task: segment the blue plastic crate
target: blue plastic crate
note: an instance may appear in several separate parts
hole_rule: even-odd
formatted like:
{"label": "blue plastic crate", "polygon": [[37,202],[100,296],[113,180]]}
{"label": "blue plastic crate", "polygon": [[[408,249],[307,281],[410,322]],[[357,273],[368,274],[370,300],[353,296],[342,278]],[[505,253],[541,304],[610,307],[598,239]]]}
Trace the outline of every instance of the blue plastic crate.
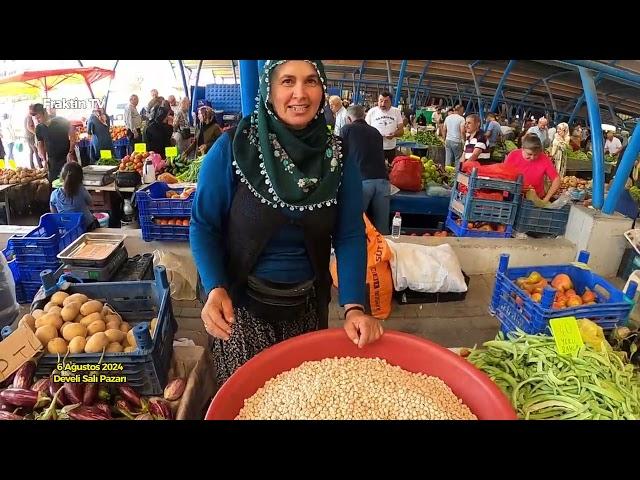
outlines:
{"label": "blue plastic crate", "polygon": [[241,101],[240,84],[210,84],[205,86],[205,99],[212,105],[215,110],[222,110],[226,112],[241,112]]}
{"label": "blue plastic crate", "polygon": [[512,236],[512,226],[510,225],[505,226],[505,232],[483,231],[473,229],[469,229],[465,226],[467,222],[463,220],[461,225],[456,224],[454,217],[461,218],[461,217],[453,212],[449,211],[445,224],[446,227],[458,237],[495,238],[508,238]]}
{"label": "blue plastic crate", "polygon": [[120,160],[126,156],[129,152],[128,151],[129,147],[125,145],[126,146],[118,146],[114,147],[115,153],[115,158]]}
{"label": "blue plastic crate", "polygon": [[166,198],[166,194],[170,189],[180,194],[183,192],[184,188],[175,188],[171,189],[170,186],[163,182],[155,182],[150,185],[140,190],[136,193],[136,197],[140,218],[147,216],[190,217],[193,202],[195,195],[195,191],[190,194],[188,198],[184,199],[170,199]]}
{"label": "blue plastic crate", "polygon": [[521,176],[515,181],[496,179],[479,176],[477,169],[474,168],[470,175],[459,171],[456,177],[456,183],[464,185],[471,191],[478,189],[487,189],[503,191],[515,195],[519,195],[522,193],[523,177]]}
{"label": "blue plastic crate", "polygon": [[18,268],[21,280],[28,282],[41,282],[40,273],[44,270],[49,269],[55,271],[61,266],[61,262],[53,262],[49,263],[34,264],[30,264],[18,263]]}
{"label": "blue plastic crate", "polygon": [[17,258],[19,264],[26,263],[48,263],[57,261],[57,254],[78,238],[84,232],[83,213],[49,213],[41,216],[39,226],[24,236],[13,236],[9,239]]}
{"label": "blue plastic crate", "polygon": [[152,217],[146,216],[140,216],[140,224],[142,231],[142,237],[144,241],[162,240],[167,241],[189,241],[189,226],[159,225],[153,223]]}
{"label": "blue plastic crate", "polygon": [[21,281],[22,288],[24,293],[24,303],[31,303],[38,292],[42,286],[42,281],[33,282]]}
{"label": "blue plastic crate", "polygon": [[566,228],[571,208],[571,204],[569,203],[560,209],[553,209],[537,207],[529,200],[523,199],[518,211],[514,228],[515,231],[525,233],[534,233],[547,234],[559,236],[565,233]]}
{"label": "blue plastic crate", "polygon": [[473,197],[473,191],[469,189],[468,193],[463,193],[459,191],[456,185],[451,196],[449,209],[461,216],[465,221],[498,223],[512,226],[516,219],[519,201],[519,195],[512,201],[507,200],[500,201],[479,199]]}
{"label": "blue plastic crate", "polygon": [[[97,364],[102,357],[103,363],[122,364],[123,370],[110,372],[98,372],[126,377],[127,383],[142,395],[160,395],[167,383],[173,349],[173,337],[178,328],[172,309],[169,284],[164,267],[159,266],[154,269],[155,281],[111,282],[72,284],[66,292],[71,294],[82,293],[93,299],[108,303],[133,327],[136,340],[139,347],[134,353],[113,353],[81,354],[67,355],[67,361],[79,364]],[[59,360],[57,355],[46,354],[41,357],[38,363],[36,376],[47,376],[52,372]],[[158,318],[155,335],[150,338],[148,324],[154,316]]]}
{"label": "blue plastic crate", "polygon": [[129,139],[126,137],[120,139],[119,140],[113,141],[113,146],[116,147],[128,147],[130,142],[129,143]]}
{"label": "blue plastic crate", "polygon": [[[550,333],[548,323],[550,319],[572,316],[578,319],[587,318],[593,321],[604,329],[611,329],[627,323],[629,315],[634,305],[633,297],[637,286],[633,283],[625,294],[609,282],[592,271],[585,265],[588,260],[589,252],[581,251],[578,257],[578,262],[572,264],[520,267],[508,268],[509,255],[505,254],[501,256],[489,313],[496,316],[502,325],[502,330],[506,332],[519,328],[529,334]],[[552,305],[556,290],[546,286],[540,303],[534,302],[515,282],[518,278],[527,276],[535,270],[548,280],[561,273],[569,275],[574,283],[574,289],[579,293],[583,293],[586,286],[598,296],[598,303],[562,309],[553,309]]]}

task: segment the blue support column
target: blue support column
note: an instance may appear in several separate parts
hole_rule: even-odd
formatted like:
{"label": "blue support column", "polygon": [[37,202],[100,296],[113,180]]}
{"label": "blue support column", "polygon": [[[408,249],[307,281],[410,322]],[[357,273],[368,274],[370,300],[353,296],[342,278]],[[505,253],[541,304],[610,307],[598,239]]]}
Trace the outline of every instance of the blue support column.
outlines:
{"label": "blue support column", "polygon": [[633,168],[637,157],[640,152],[640,129],[635,129],[632,135],[621,159],[614,179],[611,185],[602,209],[602,212],[606,214],[613,214],[618,203],[620,197],[624,190],[625,183]]}
{"label": "blue support column", "polygon": [[402,91],[402,85],[404,81],[404,78],[408,61],[406,60],[402,60],[399,75],[396,91],[396,93],[393,99],[393,107],[397,107],[399,103],[399,99]]}
{"label": "blue support column", "polygon": [[502,77],[499,82],[497,87],[490,107],[488,112],[494,112],[498,105],[499,98],[503,90],[504,84],[516,62],[516,60],[510,60],[508,64],[503,73]]}
{"label": "blue support column", "polygon": [[356,100],[354,103],[360,103],[360,91],[361,87],[360,87],[366,63],[366,60],[363,60],[360,68],[358,81],[355,87],[356,92],[354,92]]}
{"label": "blue support column", "polygon": [[198,66],[194,88],[194,93],[191,100],[191,108],[189,112],[189,120],[192,125],[195,123],[193,116],[194,112],[196,112],[196,96],[197,89],[199,82],[199,78],[203,61],[204,60],[200,60]]}
{"label": "blue support column", "polygon": [[[479,85],[475,73],[473,69],[473,65],[468,65],[471,73],[475,88],[477,96],[478,106],[478,112],[480,119],[480,125],[484,125],[484,116],[482,102],[482,96]],[[476,62],[477,63],[480,61]]]}
{"label": "blue support column", "polygon": [[417,103],[417,99],[418,95],[417,95],[422,85],[423,80],[425,74],[429,67],[431,63],[431,60],[430,60],[426,62],[424,67],[419,78],[418,85],[414,96],[412,108],[415,111]]}
{"label": "blue support column", "polygon": [[590,72],[585,67],[580,67],[579,71],[582,82],[585,100],[586,100],[591,132],[593,158],[593,204],[594,208],[601,209],[604,201],[604,149],[600,113],[596,88],[594,80]]}
{"label": "blue support column", "polygon": [[258,65],[256,60],[240,60],[239,65],[241,96],[242,112],[243,116],[248,116],[253,112],[255,104],[255,98],[258,92]]}
{"label": "blue support column", "polygon": [[[585,94],[583,93],[578,99],[573,109],[568,121],[568,122],[570,126],[573,122],[585,99]],[[594,85],[597,85],[600,81],[603,75],[602,73],[599,73],[596,77],[594,81]]]}
{"label": "blue support column", "polygon": [[189,97],[189,91],[187,82],[186,77],[184,71],[184,65],[182,60],[178,60],[178,63],[181,75],[185,96]]}

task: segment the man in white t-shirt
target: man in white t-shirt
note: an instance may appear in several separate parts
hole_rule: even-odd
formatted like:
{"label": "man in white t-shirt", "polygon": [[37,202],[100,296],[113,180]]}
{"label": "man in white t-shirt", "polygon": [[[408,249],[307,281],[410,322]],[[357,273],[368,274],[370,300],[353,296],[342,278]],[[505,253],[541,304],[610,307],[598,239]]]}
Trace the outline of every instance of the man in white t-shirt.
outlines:
{"label": "man in white t-shirt", "polygon": [[618,155],[618,154],[622,148],[622,144],[620,140],[615,136],[613,131],[609,130],[606,134],[606,139],[604,147],[605,154],[610,154],[608,155],[614,156]]}
{"label": "man in white t-shirt", "polygon": [[383,145],[385,158],[388,164],[391,164],[396,155],[396,138],[402,137],[404,131],[403,118],[400,109],[391,106],[391,95],[388,91],[384,91],[379,95],[378,102],[378,106],[371,108],[367,113],[365,119],[367,123],[377,129],[383,137]]}
{"label": "man in white t-shirt", "polygon": [[456,162],[462,155],[466,138],[465,125],[465,120],[462,114],[465,108],[459,104],[451,110],[445,119],[442,129],[442,134],[445,139],[445,165],[450,166]]}
{"label": "man in white t-shirt", "polygon": [[343,105],[342,99],[338,96],[334,96],[329,97],[329,104],[330,108],[334,115],[335,119],[335,123],[333,133],[338,136],[342,135],[341,134],[341,128],[348,123],[347,120],[348,116],[347,109]]}

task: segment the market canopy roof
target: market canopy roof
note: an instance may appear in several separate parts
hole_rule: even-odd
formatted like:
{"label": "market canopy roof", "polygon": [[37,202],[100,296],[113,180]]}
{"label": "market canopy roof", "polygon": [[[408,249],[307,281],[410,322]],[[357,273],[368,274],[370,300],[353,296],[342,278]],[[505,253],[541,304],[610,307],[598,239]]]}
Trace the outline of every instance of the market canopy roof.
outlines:
{"label": "market canopy roof", "polygon": [[[548,60],[518,60],[505,78],[503,95],[499,100],[511,103],[526,102],[544,109],[551,109],[550,92],[559,111],[571,113],[583,91],[577,64],[581,62],[611,69],[610,73],[595,75],[601,108],[605,109],[605,117],[609,115],[608,103],[618,113],[634,116],[640,115],[640,60],[602,60],[590,61]],[[407,96],[407,88],[411,93],[411,99],[418,85],[435,97],[461,96],[465,105],[468,98],[477,96],[476,82],[483,97],[493,97],[508,65],[509,60],[407,60],[402,96]],[[343,84],[345,89],[353,90],[360,80],[360,90],[376,96],[379,89],[390,89],[395,94],[402,60],[323,60],[327,74],[333,86]],[[580,109],[576,113],[584,117],[586,112]]]}
{"label": "market canopy roof", "polygon": [[62,83],[69,84],[85,84],[90,85],[95,82],[105,78],[109,78],[115,75],[114,71],[96,67],[80,67],[74,68],[33,71],[25,71],[21,73],[0,79],[0,96],[9,96],[28,95],[35,96],[47,93]]}

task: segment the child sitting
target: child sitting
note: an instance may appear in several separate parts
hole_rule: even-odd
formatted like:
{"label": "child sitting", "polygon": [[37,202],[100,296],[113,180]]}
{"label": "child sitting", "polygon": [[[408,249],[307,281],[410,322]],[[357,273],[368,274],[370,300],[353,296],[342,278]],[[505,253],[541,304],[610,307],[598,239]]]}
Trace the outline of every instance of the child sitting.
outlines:
{"label": "child sitting", "polygon": [[87,232],[93,230],[99,226],[98,222],[89,209],[92,204],[92,200],[91,196],[82,183],[83,179],[83,172],[82,168],[78,163],[72,162],[68,162],[63,166],[60,176],[64,186],[55,190],[51,193],[50,202],[50,209],[52,213],[82,213],[84,220],[84,226]]}

